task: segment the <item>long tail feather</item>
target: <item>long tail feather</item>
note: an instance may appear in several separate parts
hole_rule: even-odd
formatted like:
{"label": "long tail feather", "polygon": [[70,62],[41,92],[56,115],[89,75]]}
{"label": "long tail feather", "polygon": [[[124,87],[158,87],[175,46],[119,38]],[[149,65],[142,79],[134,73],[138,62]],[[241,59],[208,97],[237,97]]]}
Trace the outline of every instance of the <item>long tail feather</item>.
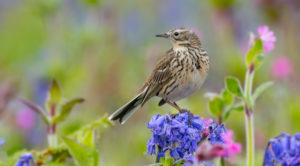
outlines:
{"label": "long tail feather", "polygon": [[147,88],[145,88],[145,90],[139,94],[137,96],[127,103],[120,108],[111,115],[110,115],[109,119],[112,120],[120,120],[118,121],[122,124],[124,124],[129,117],[138,109],[141,104],[145,96],[145,93]]}

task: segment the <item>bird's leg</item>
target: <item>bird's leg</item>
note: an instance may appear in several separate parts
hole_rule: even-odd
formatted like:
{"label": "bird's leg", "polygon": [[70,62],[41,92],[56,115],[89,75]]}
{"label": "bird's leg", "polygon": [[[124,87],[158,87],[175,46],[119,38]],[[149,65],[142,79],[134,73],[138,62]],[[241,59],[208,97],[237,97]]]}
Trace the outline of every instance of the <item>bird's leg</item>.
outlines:
{"label": "bird's leg", "polygon": [[190,111],[182,109],[174,102],[167,101],[167,103],[175,108],[181,113],[189,112]]}
{"label": "bird's leg", "polygon": [[190,111],[185,109],[181,109],[176,103],[177,102],[172,103],[177,107],[179,108],[179,112],[182,113],[190,113]]}
{"label": "bird's leg", "polygon": [[167,102],[167,103],[176,109],[180,112],[182,111],[180,107],[176,104],[172,102],[168,101]]}

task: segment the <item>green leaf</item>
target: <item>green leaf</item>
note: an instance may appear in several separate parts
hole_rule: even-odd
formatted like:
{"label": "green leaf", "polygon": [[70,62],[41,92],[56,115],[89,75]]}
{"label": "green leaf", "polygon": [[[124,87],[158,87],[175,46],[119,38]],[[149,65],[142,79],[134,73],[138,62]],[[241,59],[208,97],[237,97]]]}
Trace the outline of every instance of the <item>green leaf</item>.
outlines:
{"label": "green leaf", "polygon": [[239,111],[240,112],[244,110],[244,106],[242,105],[238,105],[240,106],[234,106],[229,110],[234,111]]}
{"label": "green leaf", "polygon": [[244,103],[242,102],[240,103],[238,103],[231,106],[226,109],[223,116],[224,121],[227,120],[230,115],[232,111],[236,111],[240,112],[244,110]]}
{"label": "green leaf", "polygon": [[210,101],[209,103],[209,107],[210,111],[214,116],[218,117],[222,115],[222,111],[224,106],[224,102],[223,101],[220,97],[216,97],[216,98]]}
{"label": "green leaf", "polygon": [[94,149],[88,148],[88,147],[77,142],[76,141],[66,137],[62,137],[64,142],[67,146],[70,153],[74,159],[76,165],[79,166],[97,166],[98,164],[98,154],[96,150]]}
{"label": "green leaf", "polygon": [[225,105],[228,106],[232,104],[234,99],[234,96],[231,94],[233,93],[231,93],[226,89],[224,89],[222,93],[222,97]]}
{"label": "green leaf", "polygon": [[174,162],[174,159],[171,157],[168,156],[166,157],[165,158],[164,166],[172,166]]}
{"label": "green leaf", "polygon": [[61,91],[59,86],[56,80],[54,79],[52,82],[52,83],[48,92],[48,95],[46,103],[46,107],[49,112],[51,109],[55,109],[56,108],[52,108],[57,106],[60,100],[61,95]]}
{"label": "green leaf", "polygon": [[183,166],[184,162],[184,159],[179,159],[181,160],[178,160],[172,165],[177,166]]}
{"label": "green leaf", "polygon": [[70,113],[72,109],[75,105],[76,104],[84,102],[84,99],[82,98],[77,98],[72,100],[71,100],[62,105],[61,109],[60,110],[58,115],[53,118],[53,121],[56,122],[61,122],[65,120],[66,118]]}
{"label": "green leaf", "polygon": [[257,88],[256,87],[255,93],[254,91],[252,98],[254,103],[258,97],[268,88],[274,84],[274,83],[270,81],[271,82],[266,82],[262,84]]}
{"label": "green leaf", "polygon": [[237,97],[244,98],[244,97],[240,84],[239,80],[236,80],[238,79],[232,77],[228,77],[227,79],[226,77],[226,86],[227,90],[237,96]]}
{"label": "green leaf", "polygon": [[35,104],[29,101],[23,99],[19,99],[22,103],[28,107],[33,111],[40,115],[45,123],[48,124],[49,124],[49,121],[47,115],[42,109],[42,108]]}
{"label": "green leaf", "polygon": [[254,44],[253,48],[249,50],[247,54],[246,55],[246,63],[248,67],[252,64],[250,63],[253,63],[257,56],[258,55],[262,53],[263,51],[263,44],[261,39],[258,39]]}
{"label": "green leaf", "polygon": [[96,132],[94,128],[90,128],[90,129],[86,131],[84,135],[82,141],[81,139],[81,143],[89,147],[90,148],[95,148],[95,144]]}
{"label": "green leaf", "polygon": [[254,63],[254,70],[258,70],[262,64],[263,62],[264,56],[260,55],[258,55],[255,60]]}
{"label": "green leaf", "polygon": [[227,111],[226,111],[223,117],[223,121],[225,121],[229,118],[231,111],[229,110]]}

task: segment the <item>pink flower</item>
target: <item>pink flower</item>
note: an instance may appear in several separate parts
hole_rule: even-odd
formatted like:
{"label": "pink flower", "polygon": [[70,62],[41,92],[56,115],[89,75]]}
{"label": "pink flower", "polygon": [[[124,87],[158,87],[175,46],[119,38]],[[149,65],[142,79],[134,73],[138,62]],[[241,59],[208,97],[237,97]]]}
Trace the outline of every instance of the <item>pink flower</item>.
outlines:
{"label": "pink flower", "polygon": [[32,128],[35,122],[35,115],[33,111],[28,109],[29,108],[24,108],[19,110],[18,110],[16,114],[16,123],[18,127],[25,131],[26,131]]}
{"label": "pink flower", "polygon": [[217,144],[213,145],[208,142],[209,141],[205,141],[201,143],[198,148],[195,156],[197,160],[197,162],[201,162],[215,159],[216,158],[222,156],[220,155],[224,150],[224,146],[220,144]]}
{"label": "pink flower", "polygon": [[261,39],[263,43],[264,50],[265,52],[269,52],[273,50],[275,48],[274,44],[276,40],[276,37],[274,36],[274,32],[270,31],[268,26],[259,26],[257,30],[258,31],[258,35],[257,37]]}
{"label": "pink flower", "polygon": [[208,128],[211,123],[213,123],[213,119],[211,119],[211,118],[207,120],[207,119],[201,117],[200,119],[205,125],[204,130],[202,135],[203,137],[207,137],[209,134],[209,129]]}
{"label": "pink flower", "polygon": [[220,156],[225,156],[223,157],[227,156],[232,160],[234,160],[234,155],[239,153],[241,152],[241,148],[242,148],[240,144],[232,141],[233,137],[232,139],[233,135],[233,131],[231,130],[227,131],[224,135],[223,133],[223,138],[225,143],[224,146],[224,150],[220,152]]}
{"label": "pink flower", "polygon": [[234,159],[235,154],[236,154],[240,153],[242,148],[240,144],[233,141],[233,132],[234,131],[230,130],[223,134],[222,137],[224,140],[224,144],[212,144],[207,141],[202,142],[199,146],[198,148],[195,156],[197,160],[197,162],[201,162],[205,161],[212,160],[218,157],[229,157],[230,161],[234,161],[235,157]]}
{"label": "pink flower", "polygon": [[278,78],[278,79],[287,77],[288,76],[291,74],[292,74],[293,70],[293,66],[291,61],[286,57],[282,56],[281,56],[277,58],[272,62],[271,68],[272,74],[274,78]]}

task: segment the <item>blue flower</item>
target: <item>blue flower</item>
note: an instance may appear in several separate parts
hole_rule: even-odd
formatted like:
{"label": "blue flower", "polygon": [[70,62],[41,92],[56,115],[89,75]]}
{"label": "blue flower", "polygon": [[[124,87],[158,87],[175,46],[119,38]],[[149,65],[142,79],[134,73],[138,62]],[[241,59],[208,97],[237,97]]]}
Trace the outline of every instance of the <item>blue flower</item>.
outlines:
{"label": "blue flower", "polygon": [[300,165],[300,133],[295,134],[297,135],[291,136],[285,133],[283,133],[278,136],[269,140],[267,147],[266,145],[266,150],[265,154],[264,163],[265,166],[275,166],[279,164],[283,166],[296,166]]}
{"label": "blue flower", "polygon": [[212,123],[209,127],[209,137],[208,139],[211,144],[222,143],[223,145],[224,141],[222,137],[222,133],[223,135],[226,131],[226,129],[224,125],[225,124],[219,125],[216,123]]}
{"label": "blue flower", "polygon": [[31,153],[27,153],[25,154],[19,158],[19,161],[14,165],[17,166],[36,166],[36,163],[34,162],[33,155]]}
{"label": "blue flower", "polygon": [[0,148],[5,142],[5,140],[4,139],[0,139]]}
{"label": "blue flower", "polygon": [[198,116],[193,116],[189,113],[182,113],[174,115],[154,115],[148,124],[148,128],[152,129],[152,135],[151,139],[147,142],[147,154],[156,154],[159,159],[167,150],[170,154],[170,156],[177,160],[186,156],[196,151],[197,149],[197,143],[201,140],[203,131],[205,126],[205,123],[201,121]]}

